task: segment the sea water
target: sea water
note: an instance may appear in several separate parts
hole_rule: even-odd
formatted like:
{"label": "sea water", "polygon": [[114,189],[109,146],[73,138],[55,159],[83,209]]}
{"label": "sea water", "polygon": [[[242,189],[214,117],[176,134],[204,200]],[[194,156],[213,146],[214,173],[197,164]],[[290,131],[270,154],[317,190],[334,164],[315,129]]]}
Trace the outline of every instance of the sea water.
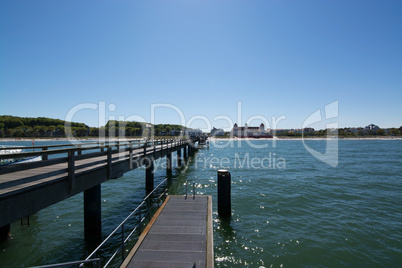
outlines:
{"label": "sea water", "polygon": [[[360,267],[395,267],[401,265],[402,257],[402,140],[337,140],[336,165],[318,159],[307,148],[323,154],[327,152],[327,140],[313,140],[304,142],[300,140],[269,140],[233,141],[217,140],[210,142],[210,148],[199,149],[184,168],[174,170],[169,194],[185,194],[185,183],[195,183],[196,194],[213,195],[214,241],[215,267],[337,267],[341,266]],[[12,238],[0,243],[0,267],[24,267],[84,259],[88,253],[83,237],[83,195],[79,194],[64,201],[42,210],[30,216],[30,227],[24,226],[18,221],[11,225]],[[102,183],[102,216],[103,234],[105,238],[145,197],[145,169],[137,169],[127,173],[121,178]],[[232,218],[221,218],[217,213],[217,169],[229,169],[232,181]],[[164,158],[156,163],[155,185],[165,178]],[[30,142],[0,142],[1,145],[31,145]],[[62,143],[42,141],[34,145]]]}

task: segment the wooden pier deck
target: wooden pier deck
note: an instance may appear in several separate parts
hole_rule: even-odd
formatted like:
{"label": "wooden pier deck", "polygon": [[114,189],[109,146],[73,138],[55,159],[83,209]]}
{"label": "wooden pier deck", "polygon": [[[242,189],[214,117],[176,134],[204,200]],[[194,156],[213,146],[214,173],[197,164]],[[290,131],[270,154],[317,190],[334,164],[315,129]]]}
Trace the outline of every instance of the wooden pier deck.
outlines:
{"label": "wooden pier deck", "polygon": [[[191,141],[184,139],[177,140],[159,140],[145,141],[137,140],[125,142],[116,142],[80,144],[64,148],[53,147],[49,150],[50,146],[43,146],[42,151],[15,153],[17,154],[0,154],[0,159],[13,158],[21,158],[41,156],[43,160],[29,163],[0,166],[0,228],[5,227],[9,228],[10,223],[30,215],[40,210],[77,194],[83,192],[88,205],[83,208],[89,216],[89,209],[96,209],[96,215],[100,214],[101,210],[100,194],[101,184],[111,179],[121,178],[124,173],[144,165],[146,170],[145,179],[146,190],[152,190],[154,181],[154,161],[166,156],[166,170],[169,174],[172,170],[172,154],[176,151],[178,168],[189,154],[194,152]],[[91,233],[93,229],[89,223],[86,232]],[[101,220],[100,216],[95,219],[100,226]],[[185,158],[180,155],[183,149]],[[101,232],[99,227],[98,236],[101,237]]]}
{"label": "wooden pier deck", "polygon": [[196,195],[193,200],[193,196],[169,196],[161,207],[154,216],[121,266],[122,268],[139,267],[169,267],[180,268],[203,267],[210,268],[214,266],[213,247],[212,206],[212,197]]}

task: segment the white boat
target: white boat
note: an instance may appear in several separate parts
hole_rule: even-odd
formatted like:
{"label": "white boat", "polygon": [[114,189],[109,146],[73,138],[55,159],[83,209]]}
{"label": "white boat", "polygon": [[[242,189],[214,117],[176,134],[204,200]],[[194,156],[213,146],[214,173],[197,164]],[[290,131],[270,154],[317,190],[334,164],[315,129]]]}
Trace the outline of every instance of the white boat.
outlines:
{"label": "white boat", "polygon": [[[32,156],[34,157],[18,158],[14,158],[0,159],[0,166],[6,165],[17,164],[32,162],[41,161],[43,157],[39,156]],[[3,146],[2,148],[6,148],[8,149],[4,149],[0,150],[0,155],[15,154],[21,153],[23,152],[22,149],[17,149],[9,148]]]}

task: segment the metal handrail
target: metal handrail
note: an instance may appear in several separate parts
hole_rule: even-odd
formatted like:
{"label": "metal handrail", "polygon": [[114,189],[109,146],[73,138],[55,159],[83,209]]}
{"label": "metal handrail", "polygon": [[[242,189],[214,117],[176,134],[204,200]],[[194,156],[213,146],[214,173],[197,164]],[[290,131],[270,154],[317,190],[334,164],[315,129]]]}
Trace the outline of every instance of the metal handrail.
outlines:
{"label": "metal handrail", "polygon": [[[163,184],[167,185],[167,178],[164,180],[150,192],[136,208],[118,225],[109,235],[86,259],[87,260],[93,257],[95,257],[97,252],[107,243],[107,241],[121,229],[122,231],[121,237],[122,237],[121,243],[117,249],[112,255],[107,262],[104,267],[107,267],[113,260],[116,256],[120,249],[122,252],[122,263],[125,257],[124,254],[124,245],[131,237],[137,229],[141,231],[141,226],[144,221],[148,215],[150,215],[152,209],[154,208],[155,204],[152,204],[152,206],[147,206],[146,204],[151,197],[156,191]],[[133,229],[125,239],[124,232],[124,226],[127,222],[137,211],[139,218],[138,222]],[[159,207],[159,203],[163,196],[166,196],[167,188],[167,186],[161,195],[158,195],[157,200],[158,207]],[[145,204],[147,209],[147,212],[143,214],[141,213],[141,209]]]}
{"label": "metal handrail", "polygon": [[[141,226],[147,217],[151,212],[155,205],[149,206],[144,206],[149,210],[142,214],[141,209],[157,190],[159,188],[164,184],[165,188],[160,195],[157,196],[157,203],[158,207],[160,206],[159,202],[163,197],[167,195],[167,177],[153,189],[133,211],[119,224],[85,260],[75,261],[63,263],[32,267],[33,268],[50,268],[70,266],[74,265],[78,265],[82,268],[85,263],[92,263],[96,267],[100,268],[102,259],[100,258],[96,258],[96,254],[107,242],[107,241],[121,229],[122,231],[121,235],[122,239],[120,244],[107,261],[103,267],[107,267],[113,260],[121,249],[122,257],[121,264],[125,258],[124,250],[125,251],[124,244],[129,241],[129,240],[136,230],[140,230],[138,231],[141,232]],[[125,237],[124,228],[125,223],[133,216],[138,211],[138,222],[135,226],[131,231],[127,237]]]}
{"label": "metal handrail", "polygon": [[40,266],[30,267],[33,268],[50,268],[63,267],[67,266],[78,265],[81,267],[86,263],[92,263],[94,267],[96,267],[100,268],[101,266],[100,258],[95,258],[93,259],[84,260],[79,261],[67,262],[63,263],[55,264]]}
{"label": "metal handrail", "polygon": [[[185,199],[187,199],[188,193],[188,186],[187,188],[188,182],[186,182],[185,187]],[[193,182],[193,198],[194,200],[196,195],[195,188],[195,182]]]}

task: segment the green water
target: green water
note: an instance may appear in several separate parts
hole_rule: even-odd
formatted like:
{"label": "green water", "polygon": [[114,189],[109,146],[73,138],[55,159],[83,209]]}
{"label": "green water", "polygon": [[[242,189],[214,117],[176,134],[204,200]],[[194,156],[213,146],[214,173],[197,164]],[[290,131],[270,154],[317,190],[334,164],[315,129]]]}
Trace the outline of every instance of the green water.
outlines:
{"label": "green water", "polygon": [[[186,181],[195,182],[197,194],[213,195],[215,267],[396,267],[402,264],[402,140],[339,140],[339,164],[333,167],[317,159],[308,152],[300,140],[268,141],[258,140],[250,144],[245,141],[228,143],[224,141],[211,142],[210,149],[200,149],[186,168],[175,171],[169,194],[184,194]],[[82,259],[86,257],[87,250],[83,241],[83,199],[81,194],[32,215],[30,227],[22,226],[17,222],[12,224],[12,239],[0,244],[0,267],[22,267]],[[125,174],[122,178],[104,183],[102,187],[102,215],[104,237],[111,232],[136,206],[145,195],[144,184],[144,170],[138,169]],[[217,169],[224,167],[230,170],[232,177],[232,218],[222,220],[216,213]],[[320,152],[325,152],[326,141],[308,141],[306,145]],[[166,177],[162,161],[158,162],[155,177],[157,183]]]}

